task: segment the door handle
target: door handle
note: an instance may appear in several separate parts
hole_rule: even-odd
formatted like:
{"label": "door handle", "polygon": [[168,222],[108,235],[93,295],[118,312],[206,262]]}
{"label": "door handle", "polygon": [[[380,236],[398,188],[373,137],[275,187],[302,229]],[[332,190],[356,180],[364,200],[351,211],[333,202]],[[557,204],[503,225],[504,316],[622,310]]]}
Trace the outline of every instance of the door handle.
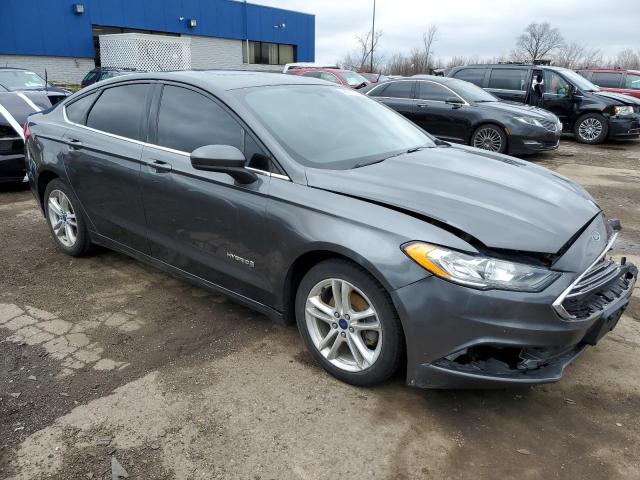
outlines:
{"label": "door handle", "polygon": [[70,138],[67,142],[68,147],[71,149],[78,149],[82,148],[83,145],[82,142],[76,139],[72,138]]}
{"label": "door handle", "polygon": [[160,160],[154,160],[148,165],[157,173],[162,173],[171,172],[172,170],[172,165],[167,162]]}
{"label": "door handle", "polygon": [[419,108],[427,108],[428,106],[428,104],[424,103],[418,103],[417,106]]}

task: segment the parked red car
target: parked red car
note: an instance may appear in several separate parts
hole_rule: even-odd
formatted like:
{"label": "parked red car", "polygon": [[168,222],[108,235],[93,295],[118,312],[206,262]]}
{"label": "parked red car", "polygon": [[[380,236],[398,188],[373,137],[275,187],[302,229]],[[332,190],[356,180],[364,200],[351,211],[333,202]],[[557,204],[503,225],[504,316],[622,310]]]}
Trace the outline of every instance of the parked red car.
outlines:
{"label": "parked red car", "polygon": [[358,89],[368,85],[370,82],[363,76],[353,71],[340,69],[326,68],[303,68],[295,67],[287,70],[287,74],[311,77],[325,80],[352,88],[353,89]]}
{"label": "parked red car", "polygon": [[640,70],[608,69],[583,69],[577,71],[583,76],[602,89],[602,90],[625,94],[640,98]]}

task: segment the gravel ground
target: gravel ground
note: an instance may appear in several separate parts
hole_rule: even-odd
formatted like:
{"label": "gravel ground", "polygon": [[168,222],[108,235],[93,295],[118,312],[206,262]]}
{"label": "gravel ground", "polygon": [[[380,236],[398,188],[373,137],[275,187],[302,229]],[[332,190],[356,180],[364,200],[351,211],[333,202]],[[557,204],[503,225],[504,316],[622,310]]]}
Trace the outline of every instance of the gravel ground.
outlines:
{"label": "gravel ground", "polygon": [[[213,293],[191,286],[119,254],[107,251],[89,258],[73,259],[57,252],[29,190],[0,190],[0,478],[43,479],[110,478],[114,459],[128,472],[129,478],[160,479],[228,478],[273,479],[360,478],[435,479],[556,478],[623,479],[640,478],[640,348],[640,292],[636,286],[635,298],[616,330],[574,362],[561,383],[518,390],[484,391],[422,391],[406,387],[401,375],[379,388],[363,389],[341,384],[314,365],[304,350],[295,327],[275,327],[266,318]],[[612,143],[592,148],[564,139],[558,151],[528,159],[580,181],[594,196],[609,215],[621,218],[624,228],[615,250],[640,265],[640,142]]]}

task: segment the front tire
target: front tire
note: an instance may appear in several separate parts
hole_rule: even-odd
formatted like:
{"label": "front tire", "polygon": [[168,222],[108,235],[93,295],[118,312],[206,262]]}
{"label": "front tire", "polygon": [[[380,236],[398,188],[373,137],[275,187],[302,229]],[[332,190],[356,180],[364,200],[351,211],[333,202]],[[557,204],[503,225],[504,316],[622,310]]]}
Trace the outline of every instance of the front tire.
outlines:
{"label": "front tire", "polygon": [[495,125],[486,124],[478,127],[472,135],[470,143],[471,146],[482,149],[498,153],[504,153],[507,148],[507,137],[502,128]]}
{"label": "front tire", "polygon": [[386,380],[396,372],[401,362],[404,346],[403,333],[397,314],[385,289],[379,282],[364,270],[349,261],[336,259],[325,261],[315,266],[304,276],[298,288],[295,306],[298,329],[308,349],[316,362],[335,377],[347,383],[359,386],[373,386]]}
{"label": "front tire", "polygon": [[574,126],[574,134],[577,141],[584,144],[600,144],[607,138],[608,132],[608,123],[604,116],[596,113],[589,113],[579,117]]}
{"label": "front tire", "polygon": [[68,255],[76,257],[86,255],[93,249],[87,230],[85,220],[79,208],[79,202],[68,185],[60,179],[54,179],[46,186],[44,197],[44,208],[48,226],[54,240],[59,250]]}

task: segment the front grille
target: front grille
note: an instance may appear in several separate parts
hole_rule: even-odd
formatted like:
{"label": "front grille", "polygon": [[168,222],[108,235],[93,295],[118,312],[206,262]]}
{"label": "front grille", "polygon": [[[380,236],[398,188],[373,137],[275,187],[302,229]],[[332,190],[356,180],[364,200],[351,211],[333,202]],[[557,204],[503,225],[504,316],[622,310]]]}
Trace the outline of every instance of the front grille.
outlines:
{"label": "front grille", "polygon": [[627,268],[622,267],[611,260],[603,259],[590,268],[571,289],[565,297],[562,303],[565,311],[575,319],[584,319],[602,310],[608,305],[628,291],[634,277]]}
{"label": "front grille", "polygon": [[551,132],[556,132],[558,123],[554,121],[542,119],[538,121],[540,121],[544,128]]}

